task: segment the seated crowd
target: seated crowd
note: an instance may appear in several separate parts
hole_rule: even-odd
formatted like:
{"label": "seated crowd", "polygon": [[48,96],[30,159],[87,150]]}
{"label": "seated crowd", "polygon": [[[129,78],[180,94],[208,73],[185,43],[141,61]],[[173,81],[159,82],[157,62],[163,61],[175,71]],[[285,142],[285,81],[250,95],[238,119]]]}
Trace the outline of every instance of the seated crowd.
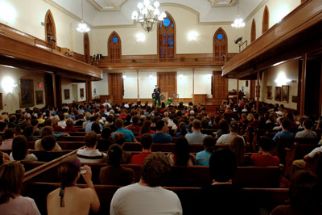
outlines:
{"label": "seated crowd", "polygon": [[[315,192],[320,189],[321,176],[318,172],[322,165],[320,157],[322,150],[322,141],[320,137],[322,129],[322,122],[313,123],[315,119],[308,117],[297,118],[283,107],[261,104],[259,113],[254,110],[254,102],[243,99],[237,104],[224,104],[214,113],[207,113],[203,107],[183,104],[157,107],[152,107],[147,104],[131,104],[115,105],[94,103],[65,105],[61,108],[27,109],[18,111],[14,114],[1,113],[0,118],[0,133],[1,137],[0,152],[0,210],[5,212],[22,203],[21,208],[16,208],[18,214],[40,214],[33,199],[21,196],[22,179],[24,171],[22,165],[16,161],[30,162],[38,160],[37,151],[54,152],[61,152],[66,142],[80,143],[82,147],[76,149],[76,158],[64,160],[58,169],[61,182],[61,186],[49,194],[47,200],[47,214],[87,214],[91,211],[95,213],[99,210],[100,204],[92,180],[91,164],[107,164],[99,169],[99,184],[123,186],[115,193],[111,202],[110,214],[182,214],[182,206],[178,197],[175,193],[161,187],[172,167],[183,167],[202,166],[209,167],[212,183],[202,188],[203,199],[214,200],[218,203],[220,214],[252,213],[251,209],[239,194],[239,187],[232,182],[238,166],[277,166],[282,169],[281,186],[290,187],[290,201],[289,206],[280,206],[273,210],[271,214],[308,214],[321,214],[321,197]],[[288,158],[289,152],[296,147],[296,139],[314,139],[313,150],[301,157]],[[212,201],[196,202],[201,205],[200,214],[212,214]],[[136,180],[135,172],[121,164],[142,165],[140,180]],[[164,152],[153,152],[153,146],[170,144],[174,146],[172,151]],[[125,144],[139,145],[141,148],[130,153],[124,151]],[[88,188],[78,188],[77,182],[81,175]],[[193,153],[191,148],[199,145],[204,149]],[[289,162],[293,168],[301,166],[298,171],[288,171]],[[316,168],[306,168],[315,160]],[[14,177],[16,181],[9,180]]]}

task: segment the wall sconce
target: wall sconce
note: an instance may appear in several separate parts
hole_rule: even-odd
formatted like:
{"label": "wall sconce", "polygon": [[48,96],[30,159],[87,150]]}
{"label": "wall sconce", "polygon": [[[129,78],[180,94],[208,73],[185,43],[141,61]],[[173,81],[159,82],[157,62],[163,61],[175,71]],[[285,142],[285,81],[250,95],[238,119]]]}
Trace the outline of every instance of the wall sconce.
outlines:
{"label": "wall sconce", "polygon": [[197,41],[199,37],[199,33],[196,31],[191,31],[189,32],[188,32],[187,36],[187,40],[190,41]]}
{"label": "wall sconce", "polygon": [[286,85],[290,82],[291,82],[291,80],[287,78],[286,74],[284,74],[286,73],[282,71],[280,72],[279,72],[275,80],[274,81],[278,87],[279,86]]}
{"label": "wall sconce", "polygon": [[4,92],[7,93],[13,93],[15,87],[17,87],[17,85],[15,81],[12,77],[7,76],[3,78],[1,82],[1,86]]}

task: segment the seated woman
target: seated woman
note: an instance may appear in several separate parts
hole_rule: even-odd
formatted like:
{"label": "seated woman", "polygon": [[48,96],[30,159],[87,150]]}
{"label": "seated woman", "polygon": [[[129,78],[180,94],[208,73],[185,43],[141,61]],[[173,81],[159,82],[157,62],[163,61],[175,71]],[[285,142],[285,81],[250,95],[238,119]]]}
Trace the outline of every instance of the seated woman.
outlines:
{"label": "seated woman", "polygon": [[[97,212],[100,207],[100,203],[94,187],[93,183],[91,179],[92,175],[91,168],[88,166],[83,166],[81,171],[81,162],[77,159],[70,159],[63,161],[59,167],[58,171],[61,181],[61,186],[48,194],[47,199],[47,209],[48,215],[72,215],[76,214],[81,215],[88,215],[90,211]],[[82,176],[88,187],[89,188],[81,188],[75,185],[81,174]]]}
{"label": "seated woman", "polygon": [[17,135],[13,140],[12,147],[12,151],[10,154],[10,160],[14,161],[33,161],[37,160],[37,157],[33,154],[28,152],[28,143],[26,137],[22,135]]}
{"label": "seated woman", "polygon": [[107,127],[103,129],[101,135],[100,139],[98,140],[97,149],[101,151],[107,151],[110,145],[114,144],[114,141],[111,136],[112,132],[112,130],[108,127]]}
{"label": "seated woman", "polygon": [[12,148],[12,143],[14,135],[14,130],[11,128],[7,128],[4,133],[3,136],[2,141],[0,145],[0,150],[11,150]]}
{"label": "seated woman", "polygon": [[21,192],[23,185],[24,169],[22,164],[18,162],[10,162],[0,166],[0,208],[1,214],[8,214],[31,215],[41,215],[33,199],[26,197],[21,196]]}
{"label": "seated woman", "polygon": [[108,166],[104,167],[101,168],[100,173],[100,184],[123,185],[121,186],[130,184],[134,182],[134,172],[132,169],[123,167],[120,165],[122,160],[123,152],[121,146],[117,144],[114,144],[110,146],[108,153],[108,163],[107,161]]}
{"label": "seated woman", "polygon": [[173,166],[193,166],[195,161],[195,159],[193,155],[189,153],[189,145],[187,140],[183,137],[179,138],[178,137],[175,147],[175,152],[169,154],[170,164]]}
{"label": "seated woman", "polygon": [[214,147],[216,139],[209,135],[205,137],[203,141],[204,150],[197,153],[196,156],[196,165],[205,166],[209,166],[209,160],[212,153],[214,149]]}

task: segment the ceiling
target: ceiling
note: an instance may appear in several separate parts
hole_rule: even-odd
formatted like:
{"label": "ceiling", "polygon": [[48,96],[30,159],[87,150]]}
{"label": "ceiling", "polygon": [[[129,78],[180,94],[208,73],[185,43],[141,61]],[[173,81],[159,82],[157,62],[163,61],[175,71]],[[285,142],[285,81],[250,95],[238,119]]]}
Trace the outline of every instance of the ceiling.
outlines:
{"label": "ceiling", "polygon": [[[86,22],[95,27],[101,26],[128,25],[133,24],[131,17],[132,11],[136,9],[137,3],[144,0],[75,0],[71,1],[61,0],[47,0],[62,8],[80,19],[82,19]],[[158,0],[161,4],[161,8],[170,5],[172,6],[183,7],[193,11],[198,14],[199,22],[222,22],[231,22],[236,18],[237,14],[245,19],[253,12],[260,3],[266,0]],[[83,13],[82,10],[82,3],[83,5]]]}

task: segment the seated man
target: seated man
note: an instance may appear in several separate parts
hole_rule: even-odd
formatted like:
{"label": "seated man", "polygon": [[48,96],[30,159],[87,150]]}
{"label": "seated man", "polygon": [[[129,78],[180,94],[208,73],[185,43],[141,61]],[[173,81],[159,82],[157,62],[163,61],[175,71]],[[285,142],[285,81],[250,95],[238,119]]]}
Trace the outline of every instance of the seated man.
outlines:
{"label": "seated man", "polygon": [[214,149],[215,141],[216,141],[213,137],[209,135],[210,136],[206,136],[203,141],[204,150],[197,153],[196,156],[196,165],[205,166],[209,166],[209,160],[212,153]]}
{"label": "seated man", "polygon": [[295,138],[308,138],[317,139],[318,137],[316,132],[314,131],[312,131],[313,124],[311,120],[309,119],[305,119],[303,123],[304,130],[302,131],[298,131],[295,136]]}
{"label": "seated man", "polygon": [[131,159],[130,163],[139,165],[143,165],[144,161],[144,160],[147,156],[151,154],[152,136],[149,134],[144,134],[141,138],[141,143],[143,147],[142,152],[141,152],[138,154],[134,154],[131,158]]}
{"label": "seated man", "polygon": [[123,135],[123,142],[137,142],[136,137],[135,139],[134,133],[130,130],[126,128],[123,127],[123,120],[121,119],[117,119],[115,122],[116,131],[112,134],[113,138],[115,138],[115,134],[119,133]]}
{"label": "seated man", "polygon": [[253,162],[255,166],[278,166],[280,162],[280,160],[278,156],[270,154],[273,148],[273,144],[271,139],[267,137],[261,137],[260,139],[259,146],[260,144],[260,149],[258,153],[254,153],[251,155],[251,159]]}
{"label": "seated man", "polygon": [[153,141],[152,139],[153,143],[170,143],[172,142],[172,138],[170,134],[168,132],[169,129],[167,123],[165,122],[166,121],[160,120],[156,123],[156,133],[152,135]]}
{"label": "seated man", "polygon": [[200,120],[195,119],[192,124],[192,133],[189,133],[185,135],[185,137],[190,145],[195,144],[202,144],[204,139],[206,136],[206,135],[201,133],[201,124]]}
{"label": "seated man", "polygon": [[110,215],[151,215],[155,214],[172,215],[182,215],[182,210],[181,203],[177,195],[173,192],[161,187],[162,183],[170,169],[170,165],[166,155],[159,153],[155,153],[148,156],[144,163],[141,180],[137,183],[123,187],[117,190],[111,201],[110,210]]}
{"label": "seated man", "polygon": [[97,135],[95,132],[91,131],[91,132],[86,133],[85,140],[85,147],[77,150],[77,156],[81,162],[82,163],[98,163],[103,162],[105,161],[107,156],[106,154],[101,152],[97,149],[96,150],[97,142]]}

